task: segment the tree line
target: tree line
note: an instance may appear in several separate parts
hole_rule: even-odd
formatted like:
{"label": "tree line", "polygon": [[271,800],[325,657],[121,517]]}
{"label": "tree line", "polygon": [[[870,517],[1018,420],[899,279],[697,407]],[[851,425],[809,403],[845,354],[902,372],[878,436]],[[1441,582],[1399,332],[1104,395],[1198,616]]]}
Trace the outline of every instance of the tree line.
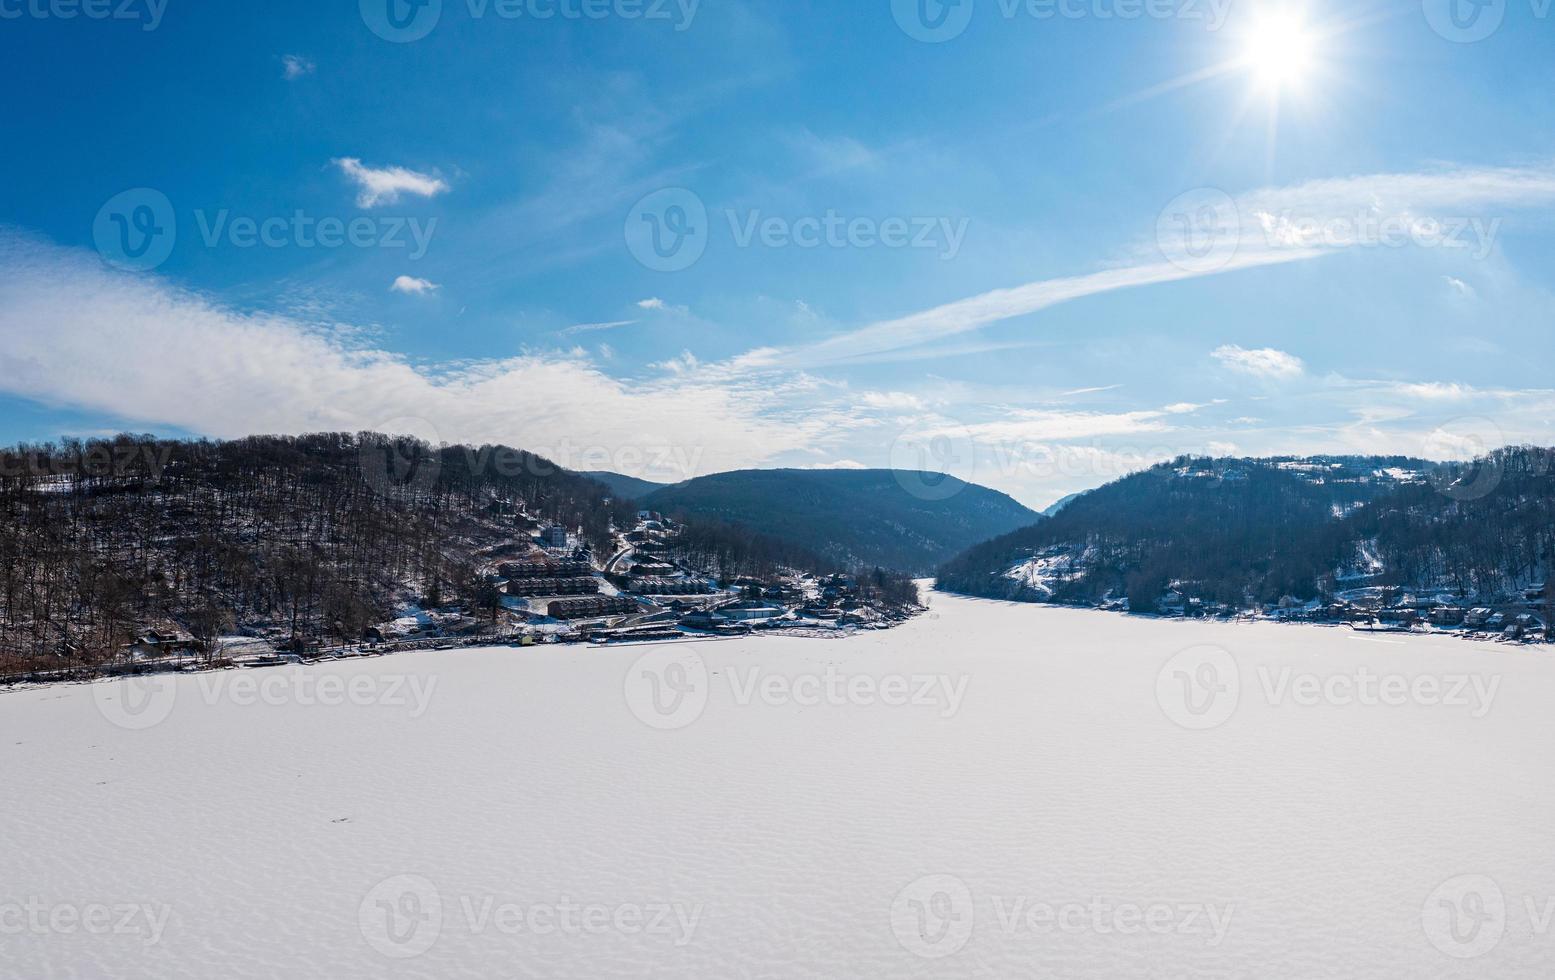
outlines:
{"label": "tree line", "polygon": [[481,596],[481,552],[527,535],[526,520],[563,524],[597,547],[609,547],[612,529],[631,514],[605,487],[535,456],[505,447],[440,447],[368,433],[328,433],[293,437],[261,436],[228,441],[164,440],[147,436],[25,445],[0,453],[0,672],[96,664],[121,652],[146,625],[169,621],[205,642],[241,626],[283,630],[290,637],[358,639],[367,625],[387,619],[398,602],[414,597],[435,604]]}
{"label": "tree line", "polygon": [[[1152,610],[1167,587],[1181,585],[1194,597],[1238,607],[1277,601],[1286,595],[1309,601],[1357,583],[1413,589],[1444,588],[1488,599],[1545,576],[1555,565],[1555,450],[1510,446],[1467,464],[1443,464],[1393,457],[1320,457],[1309,460],[1215,460],[1184,457],[1122,479],[1080,497],[1049,519],[973,547],[939,568],[939,585],[948,590],[993,597],[1089,604],[1106,596],[1127,597],[1133,610]],[[1079,574],[1057,584],[1052,596],[1040,596],[1005,572],[1048,548],[1078,556]],[[1362,554],[1381,560],[1381,573],[1346,581],[1337,572],[1357,565]],[[1407,480],[1380,475],[1397,470],[1410,471]]]}

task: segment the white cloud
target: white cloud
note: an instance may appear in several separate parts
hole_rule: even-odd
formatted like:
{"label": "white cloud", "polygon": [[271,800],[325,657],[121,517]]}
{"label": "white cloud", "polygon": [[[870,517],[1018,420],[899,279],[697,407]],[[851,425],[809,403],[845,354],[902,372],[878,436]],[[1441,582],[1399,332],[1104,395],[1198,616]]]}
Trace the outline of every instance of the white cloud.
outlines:
{"label": "white cloud", "polygon": [[1013,447],[1056,441],[1170,431],[1166,420],[1169,410],[1145,410],[1109,413],[1036,409],[1008,409],[997,419],[960,426],[954,425],[931,428],[928,435],[952,435],[964,433],[980,444]]}
{"label": "white cloud", "polygon": [[1302,359],[1288,353],[1270,348],[1250,350],[1234,345],[1224,345],[1212,352],[1212,356],[1228,369],[1252,376],[1271,379],[1288,379],[1301,376],[1306,371]]}
{"label": "white cloud", "polygon": [[847,414],[832,405],[815,403],[805,379],[763,378],[748,382],[698,371],[694,358],[681,361],[679,375],[625,381],[606,375],[585,357],[572,354],[532,354],[485,362],[423,365],[352,341],[360,332],[325,330],[290,317],[237,311],[154,277],[115,273],[90,253],[0,235],[0,391],[50,405],[66,405],[146,427],[175,427],[211,437],[383,428],[396,420],[421,420],[413,431],[449,442],[501,442],[538,452],[575,469],[605,469],[675,479],[762,464],[779,454],[829,447]]}
{"label": "white cloud", "polygon": [[1453,292],[1462,297],[1471,298],[1475,297],[1477,293],[1475,289],[1462,279],[1448,275],[1444,275],[1443,280]]}
{"label": "white cloud", "polygon": [[1428,401],[1456,401],[1468,399],[1481,393],[1470,386],[1452,382],[1424,382],[1422,383],[1399,383],[1387,385],[1388,389],[1404,397]]}
{"label": "white cloud", "polygon": [[916,396],[902,392],[889,392],[867,391],[860,394],[859,401],[862,405],[872,408],[904,411],[911,410],[922,410],[924,405],[921,399]]}
{"label": "white cloud", "polygon": [[834,462],[809,464],[793,467],[804,470],[865,470],[870,468],[866,464],[850,459],[844,459]]}
{"label": "white cloud", "polygon": [[313,61],[301,55],[287,54],[282,57],[283,77],[290,82],[307,75],[313,74],[316,70],[316,66]]}
{"label": "white cloud", "polygon": [[413,295],[425,295],[437,291],[441,286],[425,279],[404,275],[399,275],[390,286],[391,291]]}
{"label": "white cloud", "polygon": [[653,297],[641,300],[636,305],[640,308],[646,310],[662,310],[666,308],[665,302],[661,299],[657,297]]}
{"label": "white cloud", "polygon": [[374,168],[366,166],[357,158],[339,158],[332,162],[358,186],[357,206],[366,209],[398,202],[402,193],[430,198],[449,190],[449,185],[439,176],[426,174],[400,167]]}

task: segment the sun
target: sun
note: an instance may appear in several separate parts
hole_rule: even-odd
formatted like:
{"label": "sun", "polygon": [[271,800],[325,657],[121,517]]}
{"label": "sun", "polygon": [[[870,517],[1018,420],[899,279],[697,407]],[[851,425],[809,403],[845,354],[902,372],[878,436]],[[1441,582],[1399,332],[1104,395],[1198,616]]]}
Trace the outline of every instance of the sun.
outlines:
{"label": "sun", "polygon": [[1291,12],[1270,12],[1251,24],[1243,40],[1241,64],[1264,90],[1275,93],[1300,89],[1308,82],[1317,61],[1317,36],[1300,16]]}

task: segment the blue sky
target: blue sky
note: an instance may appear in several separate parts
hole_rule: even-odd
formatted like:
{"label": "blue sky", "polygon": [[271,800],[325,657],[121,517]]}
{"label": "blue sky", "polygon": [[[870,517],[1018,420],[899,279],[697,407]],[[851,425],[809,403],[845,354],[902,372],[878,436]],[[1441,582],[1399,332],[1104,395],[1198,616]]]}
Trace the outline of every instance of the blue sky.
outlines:
{"label": "blue sky", "polygon": [[1175,453],[1402,452],[1455,456],[1504,441],[1551,441],[1555,103],[1548,90],[1555,21],[1545,0],[1306,3],[1254,0],[965,0],[752,3],[741,0],[448,0],[418,9],[394,0],[410,30],[390,28],[388,0],[263,3],[114,0],[87,16],[73,0],[0,0],[0,60],[11,77],[0,201],[0,442],[126,430],[209,435],[388,428],[446,441],[498,440],[550,453],[565,464],[669,479],[743,466],[926,466],[951,470],[1039,505]]}

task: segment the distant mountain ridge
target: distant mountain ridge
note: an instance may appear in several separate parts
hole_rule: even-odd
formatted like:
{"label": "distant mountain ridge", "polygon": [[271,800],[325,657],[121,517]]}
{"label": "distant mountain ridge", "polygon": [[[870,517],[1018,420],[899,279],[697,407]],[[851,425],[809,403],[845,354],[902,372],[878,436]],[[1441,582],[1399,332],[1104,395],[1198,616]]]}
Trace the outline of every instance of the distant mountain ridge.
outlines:
{"label": "distant mountain ridge", "polygon": [[1150,610],[1167,588],[1201,600],[1236,607],[1293,597],[1305,601],[1364,585],[1447,590],[1459,595],[1490,597],[1542,580],[1555,564],[1555,450],[1526,447],[1502,449],[1470,464],[1449,464],[1399,457],[1283,457],[1268,459],[1213,459],[1185,457],[1118,480],[1068,503],[1053,516],[973,547],[939,567],[939,587],[956,592],[1017,600],[1085,604],[1126,598],[1132,610]]}
{"label": "distant mountain ridge", "polygon": [[741,470],[711,475],[656,490],[637,500],[638,505],[661,512],[713,518],[745,527],[792,543],[839,562],[924,574],[971,544],[1006,533],[1036,520],[1039,515],[1002,493],[941,474],[900,472],[891,470],[788,470]]}
{"label": "distant mountain ridge", "polygon": [[619,499],[627,501],[635,501],[668,485],[609,471],[582,471],[579,475],[590,478],[604,485]]}

